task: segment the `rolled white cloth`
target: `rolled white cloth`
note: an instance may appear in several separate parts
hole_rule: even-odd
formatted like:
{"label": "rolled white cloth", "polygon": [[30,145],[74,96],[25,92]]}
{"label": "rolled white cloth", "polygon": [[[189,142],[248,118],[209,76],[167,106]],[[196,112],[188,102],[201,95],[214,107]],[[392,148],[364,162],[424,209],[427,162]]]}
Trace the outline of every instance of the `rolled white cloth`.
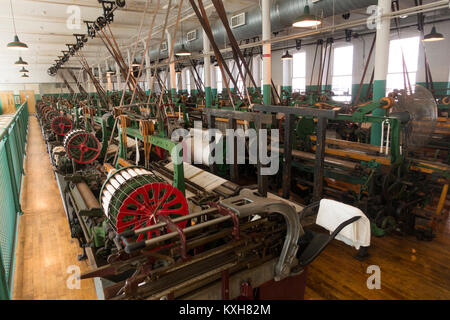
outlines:
{"label": "rolled white cloth", "polygon": [[371,229],[369,220],[361,210],[355,207],[336,201],[328,199],[321,199],[320,204],[319,211],[317,216],[316,223],[328,230],[332,233],[340,224],[356,216],[361,216],[360,219],[342,229],[335,239],[342,241],[348,245],[353,246],[357,249],[361,246],[367,247],[370,245]]}

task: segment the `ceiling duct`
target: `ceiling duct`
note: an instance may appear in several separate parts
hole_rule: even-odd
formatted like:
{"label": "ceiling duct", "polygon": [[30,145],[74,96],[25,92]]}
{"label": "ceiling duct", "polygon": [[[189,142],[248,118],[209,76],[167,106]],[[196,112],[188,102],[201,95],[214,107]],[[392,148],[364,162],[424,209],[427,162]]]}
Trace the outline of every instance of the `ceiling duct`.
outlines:
{"label": "ceiling duct", "polygon": [[[289,0],[276,0],[272,2],[271,11],[271,26],[272,32],[277,32],[292,27],[292,23],[304,12],[304,8],[307,1]],[[356,9],[365,8],[371,5],[375,5],[379,2],[376,0],[319,0],[310,5],[311,13],[319,15],[323,13],[323,17],[343,14]],[[237,41],[254,38],[261,35],[262,29],[261,8],[257,6],[245,12],[245,24],[235,28],[232,31]],[[212,24],[212,31],[216,42],[220,48],[228,41],[225,29],[219,19]],[[196,39],[185,44],[186,49],[192,52],[203,51],[203,33],[200,28]],[[153,62],[158,53],[158,49],[150,50],[150,58]],[[175,48],[174,52],[178,52],[181,48],[182,44],[180,40],[175,41]],[[167,58],[167,52],[161,52],[161,58]]]}

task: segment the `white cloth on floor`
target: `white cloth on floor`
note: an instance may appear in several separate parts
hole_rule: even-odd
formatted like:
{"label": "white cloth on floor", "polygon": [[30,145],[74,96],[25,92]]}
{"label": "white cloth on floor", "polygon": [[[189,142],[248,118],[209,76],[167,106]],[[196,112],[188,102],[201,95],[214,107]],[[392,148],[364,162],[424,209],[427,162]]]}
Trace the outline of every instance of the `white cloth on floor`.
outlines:
{"label": "white cloth on floor", "polygon": [[321,199],[320,205],[316,221],[317,224],[332,232],[342,223],[356,216],[361,216],[360,219],[342,229],[335,239],[342,241],[348,245],[353,246],[357,249],[361,246],[369,246],[371,234],[370,221],[360,209],[340,202],[328,199]]}

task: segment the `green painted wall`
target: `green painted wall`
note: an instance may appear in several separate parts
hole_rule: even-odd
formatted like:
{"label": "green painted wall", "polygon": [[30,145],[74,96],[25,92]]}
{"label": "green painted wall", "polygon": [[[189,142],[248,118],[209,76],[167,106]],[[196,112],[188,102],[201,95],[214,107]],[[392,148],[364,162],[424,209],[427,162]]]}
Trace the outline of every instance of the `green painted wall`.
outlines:
{"label": "green painted wall", "polygon": [[[433,82],[433,86],[434,88],[435,94],[439,95],[444,94],[450,94],[450,82],[445,82]],[[421,85],[425,87],[426,87],[426,83],[424,82],[417,82],[417,84]],[[430,88],[431,90],[431,87]]]}

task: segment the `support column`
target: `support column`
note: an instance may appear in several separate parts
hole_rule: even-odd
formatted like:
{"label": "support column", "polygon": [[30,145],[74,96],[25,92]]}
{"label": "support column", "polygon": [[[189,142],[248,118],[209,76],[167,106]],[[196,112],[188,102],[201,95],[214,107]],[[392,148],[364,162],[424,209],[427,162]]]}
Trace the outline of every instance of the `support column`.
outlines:
{"label": "support column", "polygon": [[[271,104],[271,43],[264,43],[263,46],[263,100],[264,104],[269,105]],[[271,29],[270,12],[270,8],[271,0],[262,0],[262,40],[267,41],[271,39]]]}
{"label": "support column", "polygon": [[[355,101],[356,96],[358,91],[360,82],[363,75],[365,66],[369,55],[372,41],[372,37],[370,36],[364,39],[361,37],[353,41],[353,64],[352,87],[352,101]],[[373,71],[373,52],[372,56],[368,65],[361,89],[359,100],[359,102],[364,102],[366,97],[369,86],[369,81]]]}
{"label": "support column", "polygon": [[[377,24],[375,54],[375,68],[373,88],[373,98],[375,101],[380,99],[386,95],[386,81],[388,69],[389,51],[390,29],[390,17],[381,17]],[[381,145],[381,124],[372,123],[371,130],[371,138],[370,140],[372,145]],[[380,15],[384,15],[390,13],[391,9],[391,0],[378,0],[378,11]],[[378,108],[371,113],[376,116],[385,116],[385,110]]]}
{"label": "support column", "polygon": [[[234,78],[234,72],[233,68],[234,64],[234,60],[228,60],[228,67],[230,71]],[[234,92],[235,88],[232,86],[234,85],[230,78],[228,77],[227,76],[228,85],[231,92]]]}
{"label": "support column", "polygon": [[190,95],[196,95],[197,91],[197,89],[195,83],[194,76],[195,70],[194,72],[194,67],[191,67],[190,71],[189,69],[190,85]]}
{"label": "support column", "polygon": [[[150,62],[150,57],[148,51],[143,53],[145,61],[145,70],[147,86],[147,94],[150,94],[151,75]],[[145,48],[146,43],[147,42],[143,40],[143,47]]]}
{"label": "support column", "polygon": [[130,51],[128,48],[127,51],[127,63],[129,68],[131,68],[131,62],[132,64]]}
{"label": "support column", "polygon": [[172,36],[168,30],[166,30],[166,34],[168,46],[168,51],[170,55],[168,58],[169,62],[170,70],[170,89],[172,101],[175,101],[177,92],[176,91],[176,79],[175,66],[174,51],[172,45]]}
{"label": "support column", "polygon": [[109,61],[105,60],[106,73],[107,85],[107,92],[112,92],[113,90],[112,85],[111,74],[108,74],[109,66],[108,62]]}
{"label": "support column", "polygon": [[282,73],[283,79],[282,86],[281,90],[287,93],[285,94],[280,95],[284,98],[286,98],[291,95],[292,91],[292,87],[293,69],[293,59],[284,59],[283,61],[282,59],[283,75]]}
{"label": "support column", "polygon": [[121,73],[117,62],[115,62],[115,69],[116,75],[117,89],[119,93],[119,98],[121,94],[120,92],[123,90],[121,82]]}
{"label": "support column", "polygon": [[98,69],[99,81],[102,86],[103,86],[103,78],[101,70],[101,66],[99,63],[97,69]]}
{"label": "support column", "polygon": [[[205,98],[205,106],[207,107],[211,107],[212,105],[212,100],[211,79],[211,61],[210,56],[209,54],[204,57],[204,66],[203,70],[204,74]],[[205,31],[203,29],[203,53],[206,54],[210,51],[210,42],[208,37],[207,36]]]}
{"label": "support column", "polygon": [[188,69],[187,68],[183,68],[181,72],[181,89],[182,93],[188,93],[187,82],[187,76],[186,74]]}
{"label": "support column", "polygon": [[257,88],[260,90],[262,89],[260,88],[261,82],[261,60],[259,54],[253,57],[252,66],[252,74],[256,83],[257,86],[258,87],[253,89],[255,93],[257,90]]}
{"label": "support column", "polygon": [[213,99],[215,99],[217,95],[217,67],[214,65],[212,65],[211,68],[211,87],[212,95]]}

